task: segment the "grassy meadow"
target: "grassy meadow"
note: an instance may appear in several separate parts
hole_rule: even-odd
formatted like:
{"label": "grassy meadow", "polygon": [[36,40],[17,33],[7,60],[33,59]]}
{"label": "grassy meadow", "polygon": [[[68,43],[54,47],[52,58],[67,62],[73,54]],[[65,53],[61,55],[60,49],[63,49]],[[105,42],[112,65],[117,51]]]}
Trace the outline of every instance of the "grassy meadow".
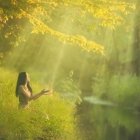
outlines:
{"label": "grassy meadow", "polygon": [[[41,97],[35,101],[31,101],[30,103],[30,107],[26,109],[23,109],[19,110],[18,107],[18,98],[16,98],[15,93],[15,89],[17,77],[18,73],[10,71],[6,69],[0,68],[1,77],[0,80],[0,115],[0,139],[5,140],[72,140],[76,139],[75,132],[76,128],[75,123],[74,112],[75,114],[75,109],[74,105],[67,101],[61,98],[58,93],[54,92],[52,96],[49,96],[45,95]],[[40,85],[34,81],[32,81],[33,92],[35,93],[39,92],[42,88],[42,85]]]}

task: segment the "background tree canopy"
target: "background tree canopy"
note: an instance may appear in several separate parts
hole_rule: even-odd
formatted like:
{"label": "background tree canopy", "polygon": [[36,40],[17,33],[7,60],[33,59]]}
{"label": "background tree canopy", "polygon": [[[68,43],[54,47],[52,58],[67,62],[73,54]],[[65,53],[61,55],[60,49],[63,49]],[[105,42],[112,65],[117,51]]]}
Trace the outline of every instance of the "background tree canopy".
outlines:
{"label": "background tree canopy", "polygon": [[[71,34],[58,30],[55,26],[59,20],[65,19],[69,20],[70,24],[78,23],[83,25],[82,21],[86,19],[87,15],[91,19],[90,26],[87,22],[85,28],[93,28],[97,26],[108,27],[112,29],[124,22],[123,16],[128,14],[132,10],[135,8],[134,4],[119,1],[108,0],[110,1],[104,0],[100,0],[96,1],[90,0],[76,0],[78,1],[70,0],[27,0],[21,1],[11,0],[1,1],[0,2],[0,28],[2,32],[1,39],[6,40],[1,47],[3,51],[11,47],[9,46],[14,46],[18,45],[20,41],[26,40],[25,34],[27,31],[25,27],[28,23],[29,28],[29,32],[33,33],[37,33],[48,34],[52,36],[65,43],[65,42],[75,44],[89,51],[93,51],[103,53],[104,47],[95,41],[94,40],[90,40],[85,37],[77,32]],[[7,41],[9,42],[7,45]]]}

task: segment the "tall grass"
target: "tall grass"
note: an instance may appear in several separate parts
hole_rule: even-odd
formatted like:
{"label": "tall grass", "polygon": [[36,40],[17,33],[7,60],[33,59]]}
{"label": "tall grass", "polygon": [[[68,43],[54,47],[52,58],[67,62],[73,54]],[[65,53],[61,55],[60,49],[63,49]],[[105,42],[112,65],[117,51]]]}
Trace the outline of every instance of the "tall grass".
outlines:
{"label": "tall grass", "polygon": [[[41,97],[37,100],[30,103],[30,107],[27,109],[23,109],[19,110],[18,107],[18,100],[15,95],[15,89],[17,77],[17,73],[15,72],[0,68],[0,75],[1,73],[0,80],[0,139],[7,140],[75,140],[76,138],[75,129],[76,131],[75,124],[75,120],[74,116],[75,110],[73,105],[72,105],[68,102],[60,98],[58,93],[54,93],[53,96],[49,96],[45,95]],[[35,93],[41,90],[42,88],[43,87],[34,81],[33,80],[32,86]]]}

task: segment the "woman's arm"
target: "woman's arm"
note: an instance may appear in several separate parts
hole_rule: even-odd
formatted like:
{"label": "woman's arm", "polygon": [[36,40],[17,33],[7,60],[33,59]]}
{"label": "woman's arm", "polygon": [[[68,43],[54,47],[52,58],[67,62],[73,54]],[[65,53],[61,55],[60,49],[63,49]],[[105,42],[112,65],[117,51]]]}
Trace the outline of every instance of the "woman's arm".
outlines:
{"label": "woman's arm", "polygon": [[49,92],[49,90],[43,90],[37,94],[31,95],[31,92],[26,89],[25,88],[24,86],[20,86],[20,92],[21,92],[30,100],[35,100],[47,92]]}
{"label": "woman's arm", "polygon": [[49,90],[42,90],[40,93],[32,95],[30,99],[31,100],[35,100],[39,98],[41,96],[47,92],[49,92]]}

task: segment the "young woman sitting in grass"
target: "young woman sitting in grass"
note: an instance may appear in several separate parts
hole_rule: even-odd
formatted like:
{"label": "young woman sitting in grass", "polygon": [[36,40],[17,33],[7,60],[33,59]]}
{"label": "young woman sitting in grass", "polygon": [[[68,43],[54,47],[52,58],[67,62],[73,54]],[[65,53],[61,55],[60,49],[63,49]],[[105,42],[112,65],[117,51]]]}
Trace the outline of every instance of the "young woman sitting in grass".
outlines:
{"label": "young woman sitting in grass", "polygon": [[16,87],[16,97],[19,97],[19,108],[26,108],[28,105],[29,101],[34,100],[40,97],[40,96],[48,94],[49,90],[47,90],[43,89],[42,91],[37,94],[33,95],[32,93],[32,89],[30,85],[30,79],[28,73],[24,72],[20,72],[22,73],[19,73]]}

